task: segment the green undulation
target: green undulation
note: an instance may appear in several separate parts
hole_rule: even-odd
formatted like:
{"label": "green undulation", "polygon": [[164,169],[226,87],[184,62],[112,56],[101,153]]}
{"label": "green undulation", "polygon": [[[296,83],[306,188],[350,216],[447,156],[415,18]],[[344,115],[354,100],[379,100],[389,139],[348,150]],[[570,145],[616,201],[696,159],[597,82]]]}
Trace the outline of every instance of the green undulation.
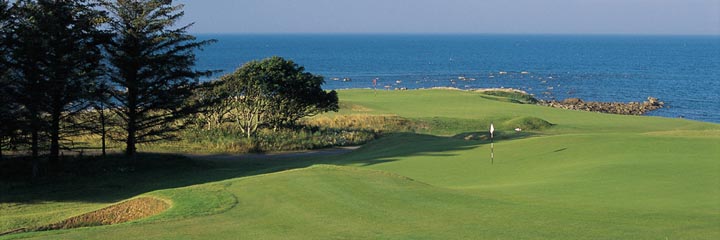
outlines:
{"label": "green undulation", "polygon": [[519,117],[503,122],[503,125],[509,128],[513,128],[514,127],[519,129],[517,130],[543,130],[549,128],[553,126],[553,124],[546,121],[542,119],[534,117]]}
{"label": "green undulation", "polygon": [[[8,235],[4,238],[83,239],[171,239],[194,238],[219,239],[554,239],[720,239],[720,142],[720,125],[677,119],[613,115],[563,110],[487,99],[482,93],[441,90],[393,91],[374,93],[370,90],[339,91],[340,101],[353,106],[327,116],[333,117],[354,114],[394,116],[423,124],[423,131],[391,134],[369,143],[353,152],[338,156],[314,156],[283,159],[237,160],[214,163],[215,168],[196,173],[186,173],[166,179],[158,177],[158,182],[197,179],[197,185],[164,189],[146,194],[170,200],[173,206],[163,214],[142,221],[102,227]],[[55,204],[56,210],[89,208],[92,203],[67,201],[63,203],[1,203],[0,207],[10,214],[0,216],[0,222],[41,218],[45,213],[39,210],[48,204]],[[481,137],[473,138],[454,137],[461,134],[484,136],[491,121],[503,137],[495,139],[495,162],[491,165],[489,140]],[[520,125],[522,132],[512,131]]]}

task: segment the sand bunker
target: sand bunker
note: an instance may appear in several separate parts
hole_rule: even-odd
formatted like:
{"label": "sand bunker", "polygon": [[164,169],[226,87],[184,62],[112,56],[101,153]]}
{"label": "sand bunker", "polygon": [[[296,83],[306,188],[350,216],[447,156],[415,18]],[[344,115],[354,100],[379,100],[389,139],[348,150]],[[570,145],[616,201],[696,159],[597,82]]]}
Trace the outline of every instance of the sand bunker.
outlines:
{"label": "sand bunker", "polygon": [[143,197],[130,200],[88,213],[73,217],[60,222],[36,228],[25,228],[17,229],[6,232],[0,234],[1,235],[33,231],[40,231],[64,229],[115,224],[127,222],[140,219],[158,214],[170,207],[170,204],[162,200],[149,197]]}
{"label": "sand bunker", "polygon": [[91,226],[108,225],[122,223],[140,219],[158,214],[169,208],[170,205],[164,201],[154,198],[144,197],[130,200],[85,214],[70,218],[58,223],[52,224],[38,228],[39,231],[48,230],[66,229]]}

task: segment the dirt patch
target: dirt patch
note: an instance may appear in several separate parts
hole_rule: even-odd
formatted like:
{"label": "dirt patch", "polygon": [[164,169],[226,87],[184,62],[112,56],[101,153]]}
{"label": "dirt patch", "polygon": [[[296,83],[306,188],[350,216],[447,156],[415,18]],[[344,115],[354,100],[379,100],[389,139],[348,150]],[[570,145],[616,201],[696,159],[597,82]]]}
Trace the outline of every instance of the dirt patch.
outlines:
{"label": "dirt patch", "polygon": [[122,223],[140,219],[158,214],[169,208],[170,205],[164,201],[154,198],[144,197],[130,200],[98,210],[67,219],[61,222],[41,227],[36,230],[40,231],[49,230],[68,229],[81,227],[107,225]]}

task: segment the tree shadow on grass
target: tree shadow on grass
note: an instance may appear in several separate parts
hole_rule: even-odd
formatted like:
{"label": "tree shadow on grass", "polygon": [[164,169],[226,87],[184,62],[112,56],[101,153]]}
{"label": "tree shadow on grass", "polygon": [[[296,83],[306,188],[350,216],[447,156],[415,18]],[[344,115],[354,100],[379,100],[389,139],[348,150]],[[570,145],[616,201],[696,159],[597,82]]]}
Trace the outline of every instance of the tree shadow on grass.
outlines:
{"label": "tree shadow on grass", "polygon": [[[142,154],[131,164],[120,154],[110,156],[104,160],[93,157],[66,164],[65,169],[80,169],[50,176],[35,182],[0,180],[0,203],[21,204],[28,204],[46,202],[70,202],[111,203],[121,201],[141,194],[158,190],[182,187],[224,180],[308,167],[317,164],[352,165],[367,166],[386,163],[413,156],[430,156],[453,157],[457,151],[467,150],[489,143],[488,139],[466,139],[460,136],[444,137],[411,133],[391,134],[369,143],[354,151],[338,155],[307,155],[290,158],[243,158],[239,155],[237,160],[213,161],[203,159],[202,156],[191,158],[173,154]],[[517,138],[528,137],[532,135],[513,135]],[[514,137],[501,138],[510,139]]]}
{"label": "tree shadow on grass", "polygon": [[[391,162],[407,157],[416,156],[445,157],[453,157],[457,155],[455,152],[469,150],[491,142],[489,134],[485,132],[467,132],[448,137],[410,133],[395,134],[391,136],[377,140],[366,145],[358,150],[327,162],[328,164],[368,166],[373,165]],[[493,141],[503,141],[516,139],[529,138],[537,134],[527,132],[515,133],[499,133],[497,131]]]}
{"label": "tree shadow on grass", "polygon": [[198,180],[186,177],[212,169],[208,164],[170,154],[140,154],[135,162],[128,160],[121,154],[111,154],[104,158],[98,156],[88,157],[64,157],[61,166],[51,167],[45,160],[41,165],[42,177],[33,180],[29,178],[31,166],[28,159],[24,158],[5,160],[2,165],[16,171],[12,177],[4,175],[0,181],[0,203],[22,203],[26,204],[44,202],[115,202],[158,189],[170,188],[190,185]]}
{"label": "tree shadow on grass", "polygon": [[416,156],[433,156],[450,157],[457,156],[453,152],[471,149],[483,144],[483,141],[466,140],[449,137],[444,137],[411,133],[399,133],[379,139],[370,143],[355,151],[340,157],[324,160],[326,164],[367,166],[391,162],[407,157]]}

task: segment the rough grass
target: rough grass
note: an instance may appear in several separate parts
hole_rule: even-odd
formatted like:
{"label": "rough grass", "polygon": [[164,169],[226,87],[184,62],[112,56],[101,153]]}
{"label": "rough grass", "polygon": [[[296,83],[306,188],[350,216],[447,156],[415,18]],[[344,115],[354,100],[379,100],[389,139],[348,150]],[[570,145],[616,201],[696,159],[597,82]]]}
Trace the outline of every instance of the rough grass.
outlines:
{"label": "rough grass", "polygon": [[184,130],[181,140],[171,142],[167,141],[148,144],[144,144],[139,147],[140,151],[175,153],[247,153],[291,151],[316,149],[337,146],[343,146],[360,145],[376,138],[380,131],[369,129],[332,128],[319,125],[310,125],[297,129],[281,129],[275,130],[261,129],[254,138],[248,139],[242,132],[235,128],[219,129],[202,129]]}
{"label": "rough grass", "polygon": [[411,121],[407,119],[391,115],[378,115],[356,114],[350,115],[318,116],[317,117],[306,119],[303,123],[309,126],[314,126],[320,128],[325,128],[351,130],[363,130],[375,132],[412,132],[421,129],[425,129],[428,127],[419,123]]}

